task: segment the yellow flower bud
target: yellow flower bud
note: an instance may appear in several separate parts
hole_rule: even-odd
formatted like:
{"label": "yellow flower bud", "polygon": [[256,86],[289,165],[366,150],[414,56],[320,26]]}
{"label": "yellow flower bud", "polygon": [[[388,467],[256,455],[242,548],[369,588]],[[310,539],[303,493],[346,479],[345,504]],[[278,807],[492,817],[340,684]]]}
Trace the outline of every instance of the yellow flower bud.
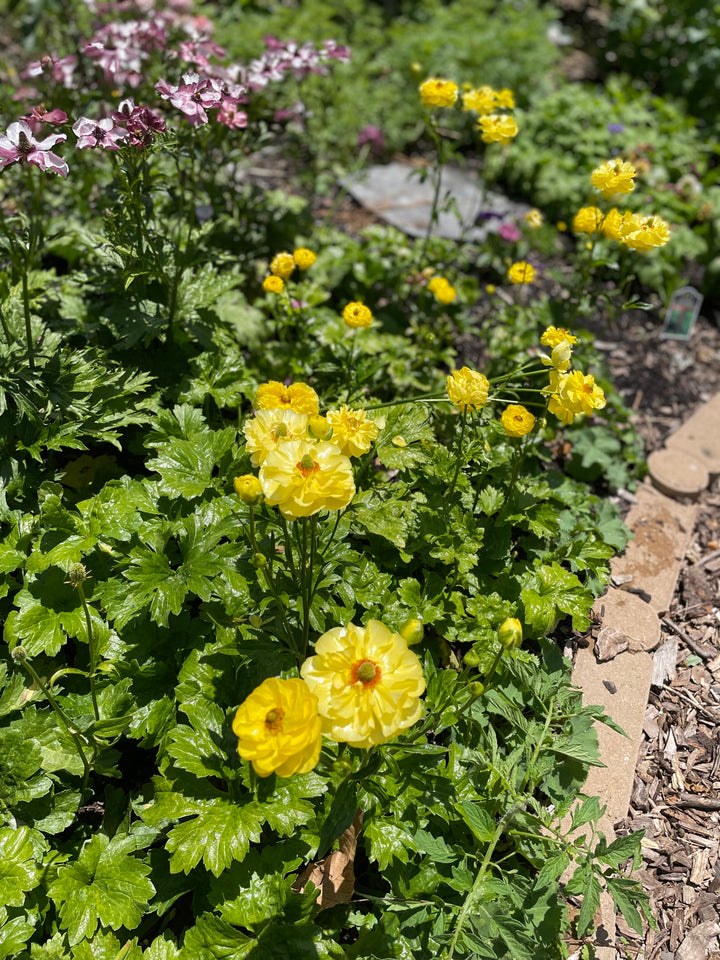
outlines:
{"label": "yellow flower bud", "polygon": [[422,641],[424,634],[424,626],[421,618],[409,618],[399,629],[399,633],[409,646],[417,644]]}
{"label": "yellow flower bud", "polygon": [[263,498],[262,488],[259,480],[254,474],[250,474],[237,477],[233,480],[233,485],[236,493],[243,502],[249,504],[256,504],[261,502]]}
{"label": "yellow flower bud", "polygon": [[485,688],[483,683],[479,681],[472,681],[468,686],[469,692],[475,697],[479,697],[485,692]]}
{"label": "yellow flower bud", "polygon": [[319,441],[326,441],[330,440],[333,434],[333,427],[324,416],[317,414],[309,418],[308,425],[308,432],[310,436]]}
{"label": "yellow flower bud", "polygon": [[520,648],[522,641],[522,626],[519,620],[515,618],[508,618],[503,622],[498,631],[498,638],[505,649],[509,649],[512,647]]}

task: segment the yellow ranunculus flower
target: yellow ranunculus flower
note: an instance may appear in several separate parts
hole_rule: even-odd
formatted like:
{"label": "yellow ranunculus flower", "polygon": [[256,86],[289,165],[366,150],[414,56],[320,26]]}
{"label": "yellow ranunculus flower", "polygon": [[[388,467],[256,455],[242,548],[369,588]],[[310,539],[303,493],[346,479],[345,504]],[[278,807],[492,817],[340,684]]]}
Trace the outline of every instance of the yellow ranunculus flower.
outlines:
{"label": "yellow ranunculus flower", "polygon": [[495,94],[497,101],[497,105],[502,108],[510,109],[514,109],[515,105],[514,94],[508,87],[495,92]]}
{"label": "yellow ranunculus flower", "polygon": [[544,354],[540,354],[540,358],[543,364],[547,366],[552,366],[559,371],[567,371],[570,365],[572,354],[572,347],[569,341],[565,340],[561,340],[552,347],[550,358]]}
{"label": "yellow ranunculus flower", "polygon": [[491,86],[482,86],[479,88],[470,90],[463,94],[463,111],[475,111],[480,115],[486,115],[492,113],[497,105],[496,93]]}
{"label": "yellow ranunculus flower", "polygon": [[360,302],[351,302],[343,309],[342,316],[344,321],[348,327],[355,328],[362,328],[369,327],[372,323],[373,317],[369,308]]}
{"label": "yellow ranunculus flower", "polygon": [[317,258],[314,252],[307,248],[302,247],[294,250],[293,255],[294,262],[300,270],[306,270],[314,264]]}
{"label": "yellow ranunculus flower", "polygon": [[532,264],[524,261],[513,263],[508,271],[508,278],[512,284],[519,285],[528,284],[533,282],[535,275],[535,270]]}
{"label": "yellow ranunculus flower", "polygon": [[540,210],[533,208],[525,214],[524,219],[528,226],[532,229],[537,229],[542,226],[544,219]]}
{"label": "yellow ranunculus flower", "polygon": [[603,409],[606,403],[604,392],[600,386],[596,385],[592,375],[585,375],[580,371],[574,371],[564,376],[560,384],[559,395],[561,403],[576,415],[582,414],[591,415],[595,409]]}
{"label": "yellow ranunculus flower", "polygon": [[570,333],[565,328],[557,328],[551,324],[543,333],[540,340],[541,344],[547,346],[554,347],[563,342],[566,342],[571,345],[578,343],[578,338]]}
{"label": "yellow ranunculus flower", "polygon": [[621,225],[621,239],[624,244],[631,249],[643,252],[650,250],[656,247],[665,245],[670,240],[670,228],[666,221],[656,216],[645,217],[634,215]]}
{"label": "yellow ranunculus flower", "polygon": [[309,418],[307,414],[302,414],[288,408],[283,409],[259,410],[254,417],[245,422],[243,429],[246,440],[246,449],[251,455],[252,466],[260,466],[270,452],[276,450],[281,443],[306,438]]}
{"label": "yellow ranunculus flower", "polygon": [[287,386],[277,381],[270,381],[259,386],[256,392],[255,403],[256,410],[291,409],[311,416],[319,412],[319,398],[314,389],[302,382],[293,383]]}
{"label": "yellow ranunculus flower", "polygon": [[292,254],[286,252],[282,252],[275,255],[272,260],[270,266],[270,270],[272,274],[286,280],[290,277],[295,268],[296,264]]}
{"label": "yellow ranunculus flower", "polygon": [[452,371],[451,375],[447,377],[447,391],[449,399],[463,412],[469,410],[479,410],[487,401],[489,389],[489,380],[482,374],[465,366],[458,370]]}
{"label": "yellow ranunculus flower", "polygon": [[271,274],[263,280],[262,286],[264,291],[279,294],[284,290],[284,281],[281,277]]}
{"label": "yellow ranunculus flower", "polygon": [[602,225],[602,232],[606,238],[616,240],[621,240],[621,229],[623,224],[632,214],[627,212],[623,214],[616,208],[612,208],[605,216]]}
{"label": "yellow ranunculus flower", "polygon": [[251,762],[256,773],[263,778],[275,773],[283,777],[289,777],[297,773],[307,773],[317,765],[321,747],[321,720],[318,714],[318,699],[301,679],[285,679],[269,678],[253,691],[239,707],[231,726],[238,739],[238,753],[242,758]]}
{"label": "yellow ranunculus flower", "polygon": [[284,517],[290,519],[314,515],[322,510],[340,510],[348,505],[356,492],[351,462],[334,443],[326,442],[313,443],[306,440],[293,440],[282,443],[278,448],[267,455],[259,471],[259,476],[266,502],[278,506]]}
{"label": "yellow ranunculus flower", "polygon": [[307,433],[313,440],[328,441],[332,438],[333,429],[327,418],[318,414],[309,418],[307,426]]}
{"label": "yellow ranunculus flower", "polygon": [[370,620],[365,628],[349,623],[344,627],[332,628],[320,637],[315,646],[315,655],[307,659],[300,668],[301,675],[317,698],[323,733],[331,739],[365,749],[389,740],[414,724],[421,716],[422,704],[419,698],[426,688],[420,662],[400,634],[392,632],[378,620]]}
{"label": "yellow ranunculus flower", "polygon": [[456,289],[448,282],[446,278],[438,276],[430,280],[428,284],[428,290],[433,293],[440,304],[447,305],[454,302],[456,298]]}
{"label": "yellow ranunculus flower", "polygon": [[332,428],[332,442],[337,445],[343,455],[350,457],[361,456],[369,451],[379,432],[377,424],[369,418],[364,410],[350,410],[347,405],[343,405],[337,410],[332,410],[327,413],[327,419]]}
{"label": "yellow ranunculus flower", "polygon": [[637,172],[632,164],[619,158],[605,162],[593,171],[591,178],[592,185],[597,188],[605,199],[619,193],[627,194],[633,191],[635,187],[634,178]]}
{"label": "yellow ranunculus flower", "polygon": [[507,435],[514,437],[521,437],[526,435],[532,431],[535,423],[535,417],[524,406],[517,404],[510,404],[503,412],[501,416],[501,421]]}
{"label": "yellow ranunculus flower", "polygon": [[261,486],[257,477],[252,474],[249,474],[234,478],[233,483],[234,489],[240,500],[248,504],[256,504],[262,501],[263,498]]}
{"label": "yellow ranunculus flower", "polygon": [[458,93],[458,85],[449,80],[441,78],[429,78],[420,85],[419,90],[422,101],[425,106],[432,107],[450,107],[454,105],[457,99]]}
{"label": "yellow ranunculus flower", "polygon": [[599,208],[592,206],[580,208],[573,219],[573,230],[577,233],[586,233],[591,234],[600,231],[604,219],[602,211]]}
{"label": "yellow ranunculus flower", "polygon": [[480,116],[478,120],[478,125],[482,131],[482,141],[486,143],[498,142],[502,144],[509,144],[518,132],[518,126],[516,122],[512,117],[502,114],[491,114],[484,116]]}

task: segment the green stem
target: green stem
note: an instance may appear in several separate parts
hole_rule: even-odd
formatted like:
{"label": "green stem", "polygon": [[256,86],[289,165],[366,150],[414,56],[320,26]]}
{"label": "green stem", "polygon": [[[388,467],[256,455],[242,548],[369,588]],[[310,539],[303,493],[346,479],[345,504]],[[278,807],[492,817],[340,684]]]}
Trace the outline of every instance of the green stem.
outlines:
{"label": "green stem", "polygon": [[455,954],[455,950],[465,925],[471,912],[475,907],[477,899],[484,884],[492,855],[504,832],[506,823],[515,814],[517,807],[513,806],[506,812],[497,825],[491,841],[487,849],[477,876],[470,892],[465,900],[458,916],[452,938],[446,952],[443,956],[443,960],[451,960]]}
{"label": "green stem", "polygon": [[90,690],[94,714],[96,721],[100,721],[100,713],[98,705],[95,678],[95,673],[97,666],[97,647],[89,609],[84,593],[82,582],[78,582],[76,587],[84,609],[88,638],[90,665]]}
{"label": "green stem", "polygon": [[[280,622],[285,634],[289,647],[296,657],[298,657],[298,649],[287,621],[285,605],[280,596],[272,571],[272,564],[269,562],[268,566],[260,568],[264,575],[267,586],[277,605],[280,617]],[[259,552],[257,543],[254,513],[255,505],[249,503],[249,532],[251,549],[254,555]]]}
{"label": "green stem", "polygon": [[28,266],[27,262],[22,274],[22,290],[25,325],[29,364],[30,369],[34,370],[35,365],[34,358],[34,348],[32,335],[28,279]]}
{"label": "green stem", "polygon": [[457,444],[456,453],[456,468],[447,495],[448,501],[453,494],[462,464],[462,459],[463,443],[468,415],[467,408],[461,412],[461,427]]}
{"label": "green stem", "polygon": [[418,264],[422,265],[425,260],[430,239],[433,229],[437,225],[439,200],[441,185],[441,178],[443,160],[442,155],[442,145],[432,115],[427,123],[434,142],[436,157],[431,174],[433,185],[433,197],[428,225],[420,252]]}
{"label": "green stem", "polygon": [[51,707],[73,741],[83,765],[84,772],[83,781],[83,794],[87,786],[89,780],[90,766],[77,733],[72,728],[70,722],[46,685],[32,666],[27,660],[21,662],[34,682],[46,697]]}
{"label": "green stem", "polygon": [[295,565],[290,533],[288,529],[287,522],[284,516],[280,513],[281,524],[283,529],[285,545],[285,554],[290,571],[293,579],[297,580],[297,571]]}

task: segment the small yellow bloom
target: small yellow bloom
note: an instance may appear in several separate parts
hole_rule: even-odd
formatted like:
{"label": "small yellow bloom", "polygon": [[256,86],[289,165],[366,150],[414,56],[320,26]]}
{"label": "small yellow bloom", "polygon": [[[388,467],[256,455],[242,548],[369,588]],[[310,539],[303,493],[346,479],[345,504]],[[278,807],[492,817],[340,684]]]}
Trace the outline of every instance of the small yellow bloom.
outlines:
{"label": "small yellow bloom", "polygon": [[486,143],[498,142],[502,144],[509,144],[517,134],[519,129],[517,124],[512,117],[502,114],[491,114],[479,117],[478,125],[482,132],[482,141]]}
{"label": "small yellow bloom", "polygon": [[258,410],[291,409],[311,416],[319,412],[319,398],[314,389],[302,382],[293,383],[287,386],[277,381],[270,381],[258,387],[255,399],[255,407]]}
{"label": "small yellow bloom", "polygon": [[286,280],[290,277],[296,265],[293,255],[287,252],[282,252],[275,255],[272,260],[270,266],[270,270],[272,274]]}
{"label": "small yellow bloom", "polygon": [[602,211],[599,208],[592,206],[581,208],[576,214],[573,220],[573,230],[577,233],[586,233],[591,234],[600,231],[604,219]]}
{"label": "small yellow bloom", "polygon": [[282,293],[284,286],[284,282],[281,277],[271,274],[263,280],[262,286],[264,291],[278,294]]}
{"label": "small yellow bloom", "polygon": [[565,232],[567,229],[567,225],[565,221],[558,221],[556,225],[556,228],[561,232]]}
{"label": "small yellow bloom", "polygon": [[490,86],[482,86],[476,89],[471,89],[463,95],[463,111],[475,111],[480,115],[486,115],[492,113],[497,105],[497,99],[495,91]]}
{"label": "small yellow bloom", "polygon": [[542,345],[554,347],[563,342],[566,342],[572,345],[578,343],[578,338],[570,333],[565,328],[557,328],[552,325],[545,330],[541,336],[540,341]]}
{"label": "small yellow bloom", "polygon": [[487,293],[491,295],[495,293],[496,292],[496,288],[494,284],[487,284],[485,287],[486,294]]}
{"label": "small yellow bloom", "polygon": [[351,302],[343,309],[342,316],[347,326],[353,328],[364,328],[368,327],[372,324],[373,316],[369,308],[360,302]]}
{"label": "small yellow bloom", "polygon": [[643,252],[650,250],[656,247],[665,245],[670,240],[670,231],[669,224],[658,216],[643,217],[638,215],[634,215],[621,226],[621,239],[624,244],[631,249]]}
{"label": "small yellow bloom", "polygon": [[544,365],[553,367],[557,370],[562,372],[567,371],[571,363],[572,347],[568,341],[563,340],[552,347],[550,358],[544,354],[540,354],[541,361]]}
{"label": "small yellow bloom", "polygon": [[532,209],[525,214],[524,219],[528,226],[533,230],[541,227],[544,220],[543,216],[540,210],[536,209]]}
{"label": "small yellow bloom", "polygon": [[509,109],[514,109],[515,105],[514,94],[510,89],[504,88],[495,93],[497,101],[497,105],[502,108]]}
{"label": "small yellow bloom", "polygon": [[512,264],[508,271],[508,278],[512,284],[520,285],[532,283],[535,276],[535,270],[531,263],[523,261]]}
{"label": "small yellow bloom", "polygon": [[305,682],[298,678],[286,679],[269,678],[253,691],[239,707],[231,726],[238,739],[238,752],[242,759],[250,761],[256,773],[263,778],[275,773],[282,777],[310,772],[318,762],[321,746],[321,720],[318,714],[318,701]]}
{"label": "small yellow bloom", "polygon": [[429,78],[420,85],[419,90],[423,104],[428,107],[451,107],[455,104],[458,94],[458,85],[449,80],[441,78]]}
{"label": "small yellow bloom", "polygon": [[621,229],[625,218],[632,215],[628,213],[623,214],[616,208],[612,208],[605,216],[602,225],[602,232],[606,238],[616,240],[621,240]]}
{"label": "small yellow bloom", "polygon": [[443,277],[433,277],[428,284],[428,290],[434,294],[439,303],[446,305],[454,302],[456,298],[456,289]]}
{"label": "small yellow bloom", "polygon": [[482,374],[465,366],[458,370],[453,371],[451,375],[447,377],[447,391],[449,399],[463,412],[470,410],[479,410],[487,401],[489,389],[489,380]]}
{"label": "small yellow bloom", "polygon": [[401,449],[407,447],[407,442],[402,435],[396,435],[392,437],[391,442],[394,446]]}
{"label": "small yellow bloom", "polygon": [[234,478],[233,485],[236,493],[240,500],[248,504],[256,504],[262,501],[263,498],[261,485],[257,477],[253,474],[249,474]]}
{"label": "small yellow bloom", "polygon": [[349,623],[344,627],[332,628],[320,637],[315,646],[315,655],[307,659],[300,668],[301,675],[317,698],[323,733],[331,739],[365,749],[390,740],[414,724],[421,716],[422,704],[419,698],[426,688],[420,662],[400,634],[392,632],[378,620],[370,620],[365,628]]}
{"label": "small yellow bloom", "polygon": [[501,421],[507,435],[514,437],[521,437],[526,435],[531,432],[534,427],[535,421],[534,415],[527,410],[524,406],[517,404],[510,404],[503,412],[501,416]]}
{"label": "small yellow bloom", "polygon": [[279,445],[290,440],[306,439],[309,417],[289,408],[278,408],[269,410],[258,410],[255,416],[245,422],[243,429],[246,440],[246,449],[251,455],[252,466],[260,466],[269,453],[277,449]]}
{"label": "small yellow bloom", "polygon": [[332,410],[327,413],[327,419],[332,428],[332,440],[338,447],[343,455],[350,457],[361,456],[369,451],[379,432],[377,424],[369,418],[364,410],[350,410],[347,405],[343,405],[337,410]]}
{"label": "small yellow bloom", "polygon": [[601,166],[594,170],[591,176],[591,184],[597,188],[605,199],[619,193],[628,194],[633,191],[635,187],[634,178],[637,172],[632,164],[617,157],[616,159],[604,162]]}
{"label": "small yellow bloom", "polygon": [[317,258],[314,252],[306,248],[301,247],[293,251],[293,258],[295,263],[299,269],[304,271],[310,267],[315,263]]}
{"label": "small yellow bloom", "polygon": [[266,502],[278,506],[284,517],[288,519],[314,515],[322,510],[340,510],[348,505],[355,493],[355,485],[350,460],[342,454],[334,443],[326,442],[313,443],[305,440],[291,440],[283,443],[274,451],[268,454],[260,468],[259,476]]}
{"label": "small yellow bloom", "polygon": [[573,371],[562,378],[559,389],[560,402],[575,415],[583,414],[590,415],[597,409],[603,409],[606,404],[604,392],[600,386],[596,385],[592,375],[585,375],[580,371]]}

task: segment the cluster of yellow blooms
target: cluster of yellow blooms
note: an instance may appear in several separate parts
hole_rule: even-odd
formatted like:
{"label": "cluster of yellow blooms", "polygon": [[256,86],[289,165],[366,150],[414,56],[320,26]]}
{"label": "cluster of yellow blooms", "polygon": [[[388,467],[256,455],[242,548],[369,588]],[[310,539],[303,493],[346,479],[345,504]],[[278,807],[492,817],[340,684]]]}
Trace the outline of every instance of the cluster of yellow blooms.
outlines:
{"label": "cluster of yellow blooms", "polygon": [[[473,88],[469,84],[462,96],[463,110],[476,112],[478,116],[478,126],[482,133],[481,139],[487,143],[498,142],[506,145],[518,134],[518,128],[516,121],[506,113],[499,113],[498,110],[511,110],[515,106],[513,92],[508,89],[496,90],[488,86]],[[458,85],[451,80],[433,77],[426,80],[420,85],[419,90],[422,102],[427,107],[453,107],[458,100],[459,90]]]}
{"label": "cluster of yellow blooms", "polygon": [[[573,220],[573,228],[576,233],[602,233],[605,237],[618,241],[633,250],[644,252],[666,244],[670,238],[670,228],[667,222],[658,216],[646,216],[628,211],[622,212],[614,207],[607,213],[594,206],[580,208]],[[617,194],[628,194],[634,191],[636,171],[632,164],[619,158],[602,164],[591,175],[592,185],[599,190],[605,200]]]}
{"label": "cluster of yellow blooms", "polygon": [[278,294],[283,291],[285,284],[297,267],[302,271],[306,270],[316,262],[316,254],[307,248],[301,247],[296,249],[293,253],[281,252],[274,256],[270,265],[270,275],[264,279],[262,286],[265,292]]}
{"label": "cluster of yellow blooms", "polygon": [[541,344],[551,349],[550,356],[541,354],[542,362],[549,367],[549,385],[542,390],[548,397],[548,411],[557,416],[565,426],[572,423],[575,417],[582,414],[592,415],[593,411],[603,409],[606,403],[603,389],[596,384],[592,375],[585,375],[580,371],[570,371],[573,344],[577,343],[577,338],[564,329],[549,326],[541,336]]}
{"label": "cluster of yellow blooms", "polygon": [[356,491],[350,459],[368,453],[379,432],[378,426],[362,409],[354,410],[345,405],[319,416],[319,397],[311,386],[298,382],[287,386],[277,381],[270,381],[258,388],[255,401],[256,413],[244,426],[246,444],[253,466],[259,467],[259,476],[247,475],[235,479],[234,484],[238,496],[246,503],[264,502],[277,506],[286,519],[311,516],[323,510],[340,510],[348,505]]}
{"label": "cluster of yellow blooms", "polygon": [[[465,366],[458,370],[454,370],[447,378],[447,393],[450,400],[461,412],[476,411],[482,408],[488,400],[489,382],[484,374]],[[535,425],[535,417],[521,404],[511,404],[502,412],[501,421],[507,435],[513,437],[521,437],[531,432]]]}
{"label": "cluster of yellow blooms", "polygon": [[421,717],[422,707],[420,697],[426,688],[421,665],[401,634],[393,632],[379,621],[370,620],[365,627],[351,623],[328,630],[316,642],[314,655],[306,659],[300,669],[301,679],[268,679],[255,689],[240,706],[233,721],[233,730],[238,738],[238,755],[251,762],[257,775],[264,777],[274,772],[283,777],[310,771],[318,763],[322,737],[365,749],[385,742],[412,726]]}
{"label": "cluster of yellow blooms", "polygon": [[454,302],[457,295],[456,290],[448,281],[445,277],[437,276],[431,279],[427,286],[429,291],[434,294],[438,302],[444,305],[448,305]]}

